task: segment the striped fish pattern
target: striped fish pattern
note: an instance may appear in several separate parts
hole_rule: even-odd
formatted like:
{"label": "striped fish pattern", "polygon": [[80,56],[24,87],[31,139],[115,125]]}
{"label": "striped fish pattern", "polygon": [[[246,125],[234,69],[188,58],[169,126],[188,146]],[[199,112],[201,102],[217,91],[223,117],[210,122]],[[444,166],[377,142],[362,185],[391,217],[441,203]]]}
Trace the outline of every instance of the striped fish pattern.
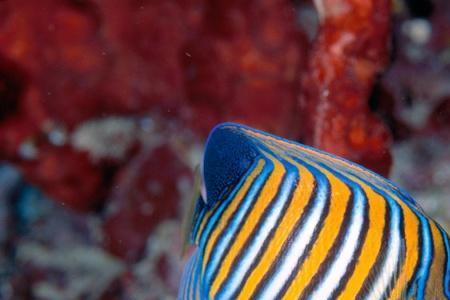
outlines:
{"label": "striped fish pattern", "polygon": [[201,169],[203,183],[201,195],[193,212],[189,241],[197,246],[185,268],[180,287],[178,299],[361,299],[450,299],[450,240],[443,228],[427,216],[410,196],[388,180],[356,164],[309,147],[238,124],[224,123],[214,129],[208,139]]}

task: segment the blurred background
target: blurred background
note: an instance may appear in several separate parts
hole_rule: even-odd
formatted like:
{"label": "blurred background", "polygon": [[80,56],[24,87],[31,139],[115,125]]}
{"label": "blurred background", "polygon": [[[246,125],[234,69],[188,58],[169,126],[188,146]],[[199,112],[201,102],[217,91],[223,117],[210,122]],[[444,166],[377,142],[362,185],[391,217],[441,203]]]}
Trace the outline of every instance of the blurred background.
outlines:
{"label": "blurred background", "polygon": [[450,230],[450,2],[446,0],[295,0],[165,0],[6,0],[0,2],[0,299],[175,299],[183,263],[181,257],[181,216],[192,189],[193,171],[200,159],[205,138],[215,124],[225,121],[239,122],[314,146],[357,162],[389,178],[409,191],[428,213]]}

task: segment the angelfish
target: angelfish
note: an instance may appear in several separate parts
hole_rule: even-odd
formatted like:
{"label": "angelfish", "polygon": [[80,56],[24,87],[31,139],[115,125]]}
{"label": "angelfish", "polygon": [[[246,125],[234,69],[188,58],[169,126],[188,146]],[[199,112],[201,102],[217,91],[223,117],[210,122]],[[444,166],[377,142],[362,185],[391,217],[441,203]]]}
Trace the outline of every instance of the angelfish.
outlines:
{"label": "angelfish", "polygon": [[186,264],[177,299],[311,299],[315,300],[392,299],[450,299],[450,238],[440,225],[430,218],[408,194],[388,180],[354,163],[307,146],[238,124],[224,123],[213,129],[208,138],[200,171],[201,176],[200,191],[189,219],[188,241],[197,247]]}

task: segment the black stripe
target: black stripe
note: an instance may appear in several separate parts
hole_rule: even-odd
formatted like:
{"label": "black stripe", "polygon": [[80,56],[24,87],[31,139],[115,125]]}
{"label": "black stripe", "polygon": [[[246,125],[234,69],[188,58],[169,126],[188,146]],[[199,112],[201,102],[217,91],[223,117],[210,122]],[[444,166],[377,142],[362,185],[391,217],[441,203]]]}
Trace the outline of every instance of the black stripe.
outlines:
{"label": "black stripe", "polygon": [[323,276],[326,272],[330,268],[336,257],[342,247],[345,240],[345,236],[350,228],[351,222],[351,216],[353,208],[355,205],[354,192],[353,188],[343,181],[339,179],[350,191],[350,195],[346,206],[344,216],[342,221],[340,227],[338,234],[333,242],[332,246],[328,252],[326,257],[317,270],[316,274],[312,277],[310,281],[305,288],[300,299],[304,299],[314,291],[319,283],[323,280]]}
{"label": "black stripe", "polygon": [[406,263],[407,259],[406,254],[407,254],[406,239],[405,240],[406,235],[406,231],[404,221],[404,217],[403,210],[400,206],[400,229],[402,240],[400,256],[399,262],[396,267],[397,267],[395,274],[392,278],[387,290],[386,290],[384,295],[383,293],[383,298],[387,298],[392,292],[396,284],[399,279],[400,272]]}
{"label": "black stripe", "polygon": [[438,228],[441,234],[443,241],[444,253],[445,257],[444,262],[445,263],[443,277],[443,287],[444,295],[446,295],[449,291],[450,293],[450,280],[448,286],[446,286],[446,281],[450,276],[450,269],[448,268],[450,261],[450,255],[449,250],[446,245],[450,243],[449,238],[447,234],[443,228],[438,224],[436,222],[436,225]]}
{"label": "black stripe", "polygon": [[[403,211],[399,205],[399,214],[400,226],[399,231],[401,232],[400,237],[401,237],[400,252],[400,256],[398,262],[394,271],[394,275],[391,278],[387,288],[386,289],[383,293],[381,298],[383,299],[387,299],[391,293],[397,281],[400,274],[399,270],[400,271],[406,260],[406,247],[404,222],[404,218]],[[378,275],[380,274],[381,269],[382,268],[374,270],[379,274],[375,274]],[[384,261],[389,258],[385,255],[384,254],[385,257],[383,261],[384,263]],[[360,300],[364,299],[366,298],[360,298],[362,299]]]}
{"label": "black stripe", "polygon": [[317,183],[314,178],[314,186],[307,205],[305,207],[303,213],[299,218],[294,226],[292,231],[286,240],[284,241],[279,253],[275,254],[275,256],[269,269],[260,281],[255,289],[253,295],[249,298],[254,299],[260,299],[260,296],[258,296],[262,291],[262,289],[267,283],[273,275],[273,274],[284,258],[286,253],[290,246],[292,240],[297,234],[303,226],[311,211],[314,206],[314,202],[313,199],[315,199],[317,195]]}
{"label": "black stripe", "polygon": [[[355,298],[358,300],[363,300],[367,298],[368,294],[371,290],[371,288],[382,268],[384,263],[387,258],[388,245],[391,243],[392,237],[390,234],[390,230],[392,226],[392,222],[391,218],[392,214],[391,207],[384,197],[383,197],[386,206],[384,220],[384,228],[382,236],[382,241],[380,250],[376,260],[364,282],[361,289]],[[380,196],[382,195],[376,193]]]}
{"label": "black stripe", "polygon": [[[416,293],[418,292],[417,287],[418,280],[424,280],[427,282],[429,276],[426,278],[418,278],[417,276],[419,271],[422,266],[421,257],[424,250],[422,228],[423,224],[422,221],[413,210],[411,210],[417,218],[419,222],[420,226],[418,228],[418,234],[417,232],[418,238],[418,258],[411,280],[408,282],[406,290],[408,295],[416,288]],[[430,225],[427,220],[427,227],[428,231],[427,233],[430,237],[431,243],[430,252],[431,258],[430,269],[433,263],[434,257],[434,249],[435,251],[434,241]],[[426,273],[429,275],[429,270]],[[417,296],[417,294],[414,295]],[[426,288],[426,283],[425,286]]]}
{"label": "black stripe", "polygon": [[[415,288],[417,293],[413,295],[417,296],[418,289],[416,285],[419,280],[423,280],[428,281],[428,276],[425,278],[417,278],[418,273],[417,273],[422,266],[421,257],[423,254],[424,248],[423,241],[424,237],[423,235],[422,228],[424,225],[427,230],[426,234],[430,237],[431,245],[431,262],[429,267],[431,269],[434,257],[435,244],[431,229],[430,224],[426,218],[425,219],[426,224],[424,224],[419,215],[423,216],[419,209],[416,205],[414,201],[409,195],[402,191],[398,189],[393,189],[393,191],[398,200],[404,203],[414,216],[419,224],[416,235],[418,236],[418,248],[415,250],[418,251],[418,258],[414,267],[413,275],[406,285],[406,294],[408,295],[413,292]],[[429,269],[425,272],[429,275]],[[406,231],[404,236],[406,239]],[[426,283],[425,286],[426,289]]]}
{"label": "black stripe", "polygon": [[[323,224],[327,218],[330,212],[331,196],[331,188],[329,184],[329,186],[326,201],[325,213],[323,213],[317,227],[315,228],[312,239],[302,255],[299,259],[294,269],[290,275],[288,279],[284,284],[283,287],[279,293],[276,298],[281,299],[288,289],[291,283],[297,275],[306,258],[309,256],[312,249],[317,240],[322,228]],[[320,173],[327,179],[328,183],[329,183],[327,176],[321,172]]]}
{"label": "black stripe", "polygon": [[348,267],[346,272],[343,277],[340,281],[338,286],[332,294],[331,299],[337,299],[339,295],[343,292],[355,270],[357,263],[360,259],[365,259],[361,257],[362,250],[368,236],[369,224],[369,213],[371,208],[370,206],[370,202],[364,190],[361,187],[361,192],[366,200],[366,204],[364,213],[365,219],[364,217],[364,222],[362,226],[361,233],[360,242],[350,263]]}
{"label": "black stripe", "polygon": [[[442,243],[444,254],[444,260],[442,263],[446,264],[447,262],[448,257],[447,256],[447,250],[445,246],[445,238],[442,232],[442,230],[440,226],[435,221],[434,223],[436,226],[436,228],[439,233],[438,238],[440,238]],[[445,296],[445,270],[447,267],[447,265],[444,265],[444,272],[442,275],[442,285],[444,288],[442,291],[442,292]],[[433,250],[437,250],[436,245],[435,247],[434,245]],[[433,246],[434,244],[434,237],[433,239]],[[433,233],[431,233],[431,236],[433,236]],[[434,251],[433,254],[434,256]],[[448,269],[447,272],[449,271]]]}
{"label": "black stripe", "polygon": [[[263,291],[263,288],[266,284],[276,272],[277,267],[284,262],[286,255],[289,250],[291,242],[298,235],[304,224],[310,212],[316,204],[318,186],[317,185],[319,181],[315,178],[315,186],[314,191],[302,217],[297,222],[294,229],[287,240],[285,242],[280,252],[276,257],[269,270],[265,275],[255,290],[254,296],[250,297],[253,299],[261,299],[260,295]],[[316,169],[303,162],[302,164],[312,173],[314,177],[314,172],[311,172],[311,169],[314,169],[316,173],[320,173],[327,185],[327,191],[324,209],[317,226],[314,231],[311,239],[304,252],[298,260],[294,269],[284,284],[283,287],[276,298],[280,298],[285,293],[289,286],[289,283],[294,279],[304,260],[311,250],[319,234],[321,227],[329,213],[330,207],[330,185],[327,177]]]}

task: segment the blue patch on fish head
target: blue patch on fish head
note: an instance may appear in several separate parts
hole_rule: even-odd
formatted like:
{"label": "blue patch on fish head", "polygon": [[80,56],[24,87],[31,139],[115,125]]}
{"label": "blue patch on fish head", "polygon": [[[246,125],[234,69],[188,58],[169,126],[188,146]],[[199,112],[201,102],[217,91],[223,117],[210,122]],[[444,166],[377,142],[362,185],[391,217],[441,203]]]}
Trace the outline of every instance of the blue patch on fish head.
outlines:
{"label": "blue patch on fish head", "polygon": [[205,147],[205,151],[201,168],[203,178],[202,197],[206,204],[210,206],[226,197],[240,179],[247,171],[255,160],[260,154],[254,142],[240,130],[240,125],[231,123],[225,123],[217,126],[210,134]]}

